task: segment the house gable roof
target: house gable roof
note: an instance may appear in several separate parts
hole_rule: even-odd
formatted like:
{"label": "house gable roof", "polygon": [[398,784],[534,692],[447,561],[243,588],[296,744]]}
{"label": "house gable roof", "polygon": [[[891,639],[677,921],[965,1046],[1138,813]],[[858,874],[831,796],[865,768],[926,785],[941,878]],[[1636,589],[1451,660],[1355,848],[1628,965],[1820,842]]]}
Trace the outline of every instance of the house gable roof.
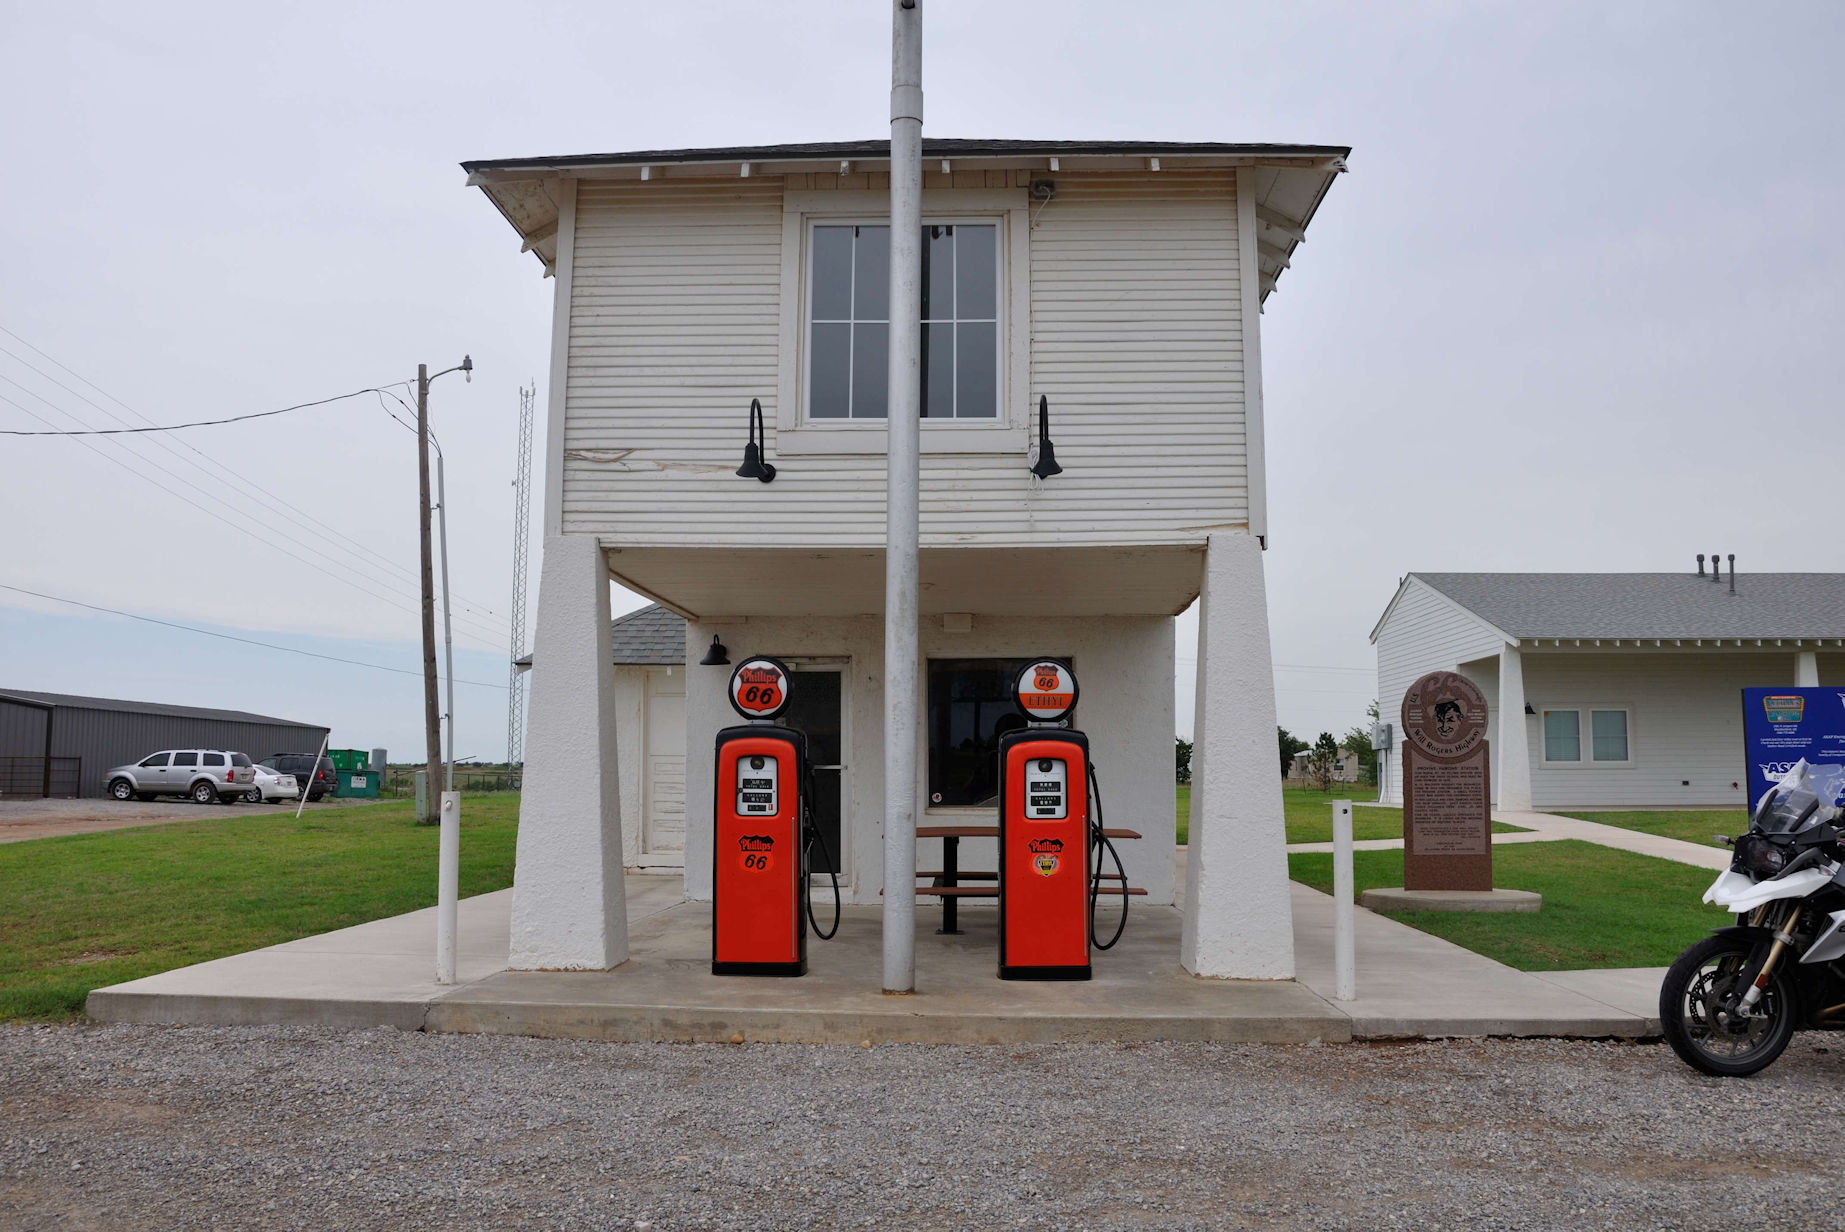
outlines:
{"label": "house gable roof", "polygon": [[1666,639],[1768,638],[1787,639],[1845,638],[1845,574],[1797,573],[1738,574],[1732,595],[1728,576],[1720,582],[1688,573],[1415,573],[1409,574],[1512,638],[1627,638]]}
{"label": "house gable roof", "polygon": [[613,662],[618,665],[682,665],[685,661],[686,622],[682,617],[657,605],[650,605],[615,619],[612,624]]}

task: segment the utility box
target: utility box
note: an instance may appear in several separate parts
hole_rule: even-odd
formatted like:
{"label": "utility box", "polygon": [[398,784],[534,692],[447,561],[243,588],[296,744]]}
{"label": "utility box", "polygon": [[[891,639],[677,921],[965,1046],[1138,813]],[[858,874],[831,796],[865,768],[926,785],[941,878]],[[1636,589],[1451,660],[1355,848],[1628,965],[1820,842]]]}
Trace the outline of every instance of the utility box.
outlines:
{"label": "utility box", "polygon": [[419,769],[414,772],[415,792],[415,819],[418,824],[428,824],[430,817],[429,789],[427,769]]}

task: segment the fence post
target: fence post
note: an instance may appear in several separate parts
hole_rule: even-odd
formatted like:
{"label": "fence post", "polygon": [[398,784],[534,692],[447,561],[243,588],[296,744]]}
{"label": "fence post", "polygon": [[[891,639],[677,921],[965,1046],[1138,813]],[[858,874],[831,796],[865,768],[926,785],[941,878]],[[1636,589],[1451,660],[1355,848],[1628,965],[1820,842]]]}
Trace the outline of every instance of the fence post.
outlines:
{"label": "fence post", "polygon": [[1352,801],[1336,799],[1333,803],[1334,958],[1334,1000],[1351,1001],[1356,998],[1355,964],[1355,929]]}

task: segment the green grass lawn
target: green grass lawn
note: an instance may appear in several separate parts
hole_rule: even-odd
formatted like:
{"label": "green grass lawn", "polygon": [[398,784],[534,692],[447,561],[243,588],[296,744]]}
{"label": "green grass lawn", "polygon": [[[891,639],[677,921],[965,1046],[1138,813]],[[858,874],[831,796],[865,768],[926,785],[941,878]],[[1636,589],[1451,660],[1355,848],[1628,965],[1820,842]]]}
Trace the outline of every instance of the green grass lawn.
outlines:
{"label": "green grass lawn", "polygon": [[[436,897],[438,828],[415,825],[413,801],[288,814],[226,812],[225,818],[0,844],[0,1020],[78,1018],[89,990],[195,963],[430,906]],[[519,796],[506,793],[463,797],[459,892],[465,897],[511,885]]]}
{"label": "green grass lawn", "polygon": [[[1494,882],[1498,887],[1538,891],[1545,899],[1538,913],[1400,912],[1390,917],[1521,970],[1534,971],[1669,965],[1687,945],[1730,921],[1726,912],[1699,902],[1713,875],[1701,868],[1573,840],[1494,846]],[[1404,884],[1401,851],[1358,851],[1354,857],[1356,891]],[[1291,854],[1290,877],[1324,892],[1331,892],[1332,866],[1330,854]]]}
{"label": "green grass lawn", "polygon": [[1717,834],[1735,837],[1748,831],[1748,814],[1745,809],[1722,809],[1614,812],[1558,812],[1559,815],[1672,838],[1707,846],[1721,846],[1712,837]]}
{"label": "green grass lawn", "polygon": [[[1282,787],[1287,843],[1332,842],[1331,802],[1336,799],[1375,800],[1377,789],[1351,783],[1326,794],[1311,788]],[[1354,840],[1402,839],[1402,812],[1401,808],[1355,807],[1353,811]],[[1187,843],[1191,784],[1178,784],[1176,806],[1177,840],[1180,845]],[[1494,832],[1520,832],[1523,828],[1493,823]]]}

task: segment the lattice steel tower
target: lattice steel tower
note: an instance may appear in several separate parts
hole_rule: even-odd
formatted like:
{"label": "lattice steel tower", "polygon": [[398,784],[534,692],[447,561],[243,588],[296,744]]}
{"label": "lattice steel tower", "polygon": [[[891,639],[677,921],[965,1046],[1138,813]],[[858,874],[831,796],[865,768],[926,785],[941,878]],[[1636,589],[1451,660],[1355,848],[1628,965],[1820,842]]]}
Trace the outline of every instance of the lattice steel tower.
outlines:
{"label": "lattice steel tower", "polygon": [[513,583],[510,619],[510,638],[507,745],[506,759],[509,767],[521,764],[523,756],[524,677],[516,662],[525,653],[525,630],[533,421],[536,385],[531,388],[520,387],[519,432],[516,469],[514,481],[515,497],[513,552]]}

